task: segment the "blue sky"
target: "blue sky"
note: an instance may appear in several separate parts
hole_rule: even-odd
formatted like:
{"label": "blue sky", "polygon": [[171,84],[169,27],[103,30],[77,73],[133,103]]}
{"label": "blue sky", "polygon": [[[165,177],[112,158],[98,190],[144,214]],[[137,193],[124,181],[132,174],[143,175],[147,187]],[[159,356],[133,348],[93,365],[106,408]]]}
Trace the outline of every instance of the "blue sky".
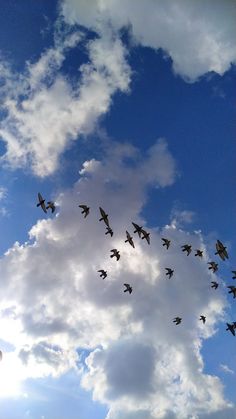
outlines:
{"label": "blue sky", "polygon": [[[66,0],[49,2],[28,0],[23,5],[16,1],[7,3],[0,0],[0,145],[1,159],[0,178],[1,324],[0,347],[3,353],[0,374],[0,419],[123,419],[236,418],[235,384],[236,378],[235,338],[225,330],[227,322],[236,321],[234,302],[226,287],[233,284],[231,270],[236,270],[235,247],[235,146],[235,26],[236,8],[233,1],[223,2],[202,1],[143,1],[99,1]],[[44,213],[36,205],[39,190],[46,199],[56,201],[56,214]],[[142,224],[151,234],[150,246],[133,234],[131,221]],[[106,236],[103,223],[99,223],[99,205],[107,210],[114,233],[113,238]],[[203,260],[182,254],[180,246],[187,242],[204,251]],[[214,253],[217,238],[226,244],[229,252],[229,260],[222,262]],[[85,220],[77,206],[82,203],[91,206],[90,214]],[[126,229],[135,239],[135,250],[124,243]],[[111,248],[120,249],[121,257],[119,263],[108,257]],[[207,263],[214,260],[220,265],[217,274],[210,274]],[[175,269],[174,280],[164,280],[167,266]],[[132,283],[133,293],[127,296],[123,291],[123,282]],[[103,268],[109,270],[106,281],[100,280],[97,270]],[[162,248],[162,236],[172,239],[170,250]],[[177,315],[184,319],[177,328],[171,321]],[[220,284],[218,290],[212,290],[209,283],[215,279]],[[208,321],[203,326],[197,318],[204,313]]]}

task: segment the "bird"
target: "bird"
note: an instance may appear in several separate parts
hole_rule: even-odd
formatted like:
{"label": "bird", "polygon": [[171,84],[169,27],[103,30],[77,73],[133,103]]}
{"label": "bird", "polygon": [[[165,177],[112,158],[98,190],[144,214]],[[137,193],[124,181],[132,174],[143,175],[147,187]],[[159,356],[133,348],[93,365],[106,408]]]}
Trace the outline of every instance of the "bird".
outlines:
{"label": "bird", "polygon": [[227,293],[233,293],[233,298],[236,298],[236,287],[234,286],[227,286],[228,290],[229,289],[231,290]]}
{"label": "bird", "polygon": [[126,231],[126,235],[127,239],[125,240],[125,244],[127,242],[134,248],[135,248],[134,241],[133,243],[133,238],[131,236],[128,231]]}
{"label": "bird", "polygon": [[100,206],[99,208],[101,216],[102,217],[98,220],[101,221],[103,220],[104,222],[107,226],[107,227],[111,227],[109,225],[108,214],[106,214],[106,213]]}
{"label": "bird", "polygon": [[166,275],[168,276],[169,274],[169,279],[173,276],[174,270],[173,270],[170,268],[165,268],[166,271],[167,269]]}
{"label": "bird", "polygon": [[187,252],[187,256],[191,253],[192,247],[191,245],[186,244],[182,246],[181,247],[183,252],[186,251]]}
{"label": "bird", "polygon": [[46,208],[47,211],[50,207],[51,210],[51,213],[54,213],[56,208],[54,202],[50,201],[48,201],[47,204],[48,204]]}
{"label": "bird", "polygon": [[215,255],[219,255],[222,260],[228,259],[228,254],[226,249],[227,249],[220,240],[217,240],[215,247],[216,246],[217,253],[216,251]]}
{"label": "bird", "polygon": [[45,204],[45,199],[43,199],[42,195],[39,193],[38,192],[38,196],[39,204],[38,202],[37,207],[41,206],[41,207],[46,214],[47,212]]}
{"label": "bird", "polygon": [[135,233],[136,233],[136,231],[141,239],[142,227],[132,222],[133,225],[135,229],[134,232]]}
{"label": "bird", "polygon": [[183,318],[177,317],[173,319],[173,322],[177,324],[176,325],[180,324],[182,320],[182,319]]}
{"label": "bird", "polygon": [[203,321],[203,323],[204,325],[206,321],[206,317],[202,315],[201,315],[199,319],[199,320]]}
{"label": "bird", "polygon": [[113,249],[109,251],[114,253],[111,255],[110,256],[111,258],[115,256],[117,258],[117,262],[120,258],[120,255],[118,250],[117,249]]}
{"label": "bird", "polygon": [[143,236],[142,239],[146,239],[146,240],[150,246],[150,233],[149,233],[143,229],[142,228],[142,232]]}
{"label": "bird", "polygon": [[107,271],[106,271],[102,269],[100,270],[96,271],[100,273],[100,278],[101,276],[104,280],[107,276]]}
{"label": "bird", "polygon": [[211,281],[211,285],[212,283],[211,288],[217,289],[219,285],[217,282],[213,281]]}
{"label": "bird", "polygon": [[113,234],[114,234],[112,229],[110,228],[112,227],[106,227],[107,232],[106,230],[105,235],[110,234],[112,238]]}
{"label": "bird", "polygon": [[211,265],[208,269],[213,271],[215,273],[218,269],[218,264],[213,261],[212,262],[208,262],[209,265]]}
{"label": "bird", "polygon": [[3,357],[1,349],[0,352],[0,362],[2,359],[2,355]]}
{"label": "bird", "polygon": [[86,205],[81,204],[81,205],[78,206],[82,209],[81,215],[82,214],[84,214],[84,218],[86,218],[89,213],[90,209],[91,208]]}
{"label": "bird", "polygon": [[161,239],[164,243],[163,242],[162,246],[166,246],[167,250],[169,247],[171,242],[172,241],[165,238],[161,238]]}
{"label": "bird", "polygon": [[201,249],[196,249],[196,253],[195,256],[198,256],[202,258],[203,254],[203,251],[199,250]]}
{"label": "bird", "polygon": [[123,291],[125,292],[129,292],[130,295],[132,292],[132,286],[131,288],[130,284],[124,283],[123,285],[127,288]]}
{"label": "bird", "polygon": [[229,330],[235,337],[235,334],[236,322],[231,323],[233,324],[226,323],[226,324],[228,327],[227,326],[226,331]]}
{"label": "bird", "polygon": [[234,271],[230,271],[232,272],[234,276],[232,276],[232,279],[236,279],[236,271],[232,270]]}

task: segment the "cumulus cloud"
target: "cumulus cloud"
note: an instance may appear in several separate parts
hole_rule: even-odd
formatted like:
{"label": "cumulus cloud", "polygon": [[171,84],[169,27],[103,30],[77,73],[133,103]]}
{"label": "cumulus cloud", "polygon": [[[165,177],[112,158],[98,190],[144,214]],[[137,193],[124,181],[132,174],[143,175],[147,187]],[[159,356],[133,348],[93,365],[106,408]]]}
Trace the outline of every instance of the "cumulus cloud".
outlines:
{"label": "cumulus cloud", "polygon": [[[191,234],[172,226],[164,226],[151,230],[151,246],[134,235],[135,249],[125,242],[125,229],[132,233],[132,221],[140,223],[149,230],[144,219],[140,215],[146,200],[147,188],[152,186],[160,188],[170,186],[176,179],[176,165],[163,138],[158,142],[142,157],[136,149],[128,144],[111,146],[103,160],[86,161],[80,172],[81,176],[72,189],[65,190],[57,197],[58,211],[56,217],[38,221],[30,230],[30,241],[23,244],[17,243],[8,250],[0,262],[1,281],[0,286],[0,310],[3,326],[1,338],[15,346],[15,352],[22,367],[35,377],[50,374],[54,375],[63,373],[78,363],[82,387],[92,391],[94,399],[107,404],[109,408],[108,419],[138,418],[142,419],[191,417],[229,409],[231,404],[224,398],[223,385],[218,377],[203,373],[204,364],[201,354],[202,341],[217,332],[217,323],[224,318],[226,299],[222,291],[212,292],[209,281],[216,275],[209,272],[207,265],[207,251],[200,233]],[[196,259],[192,254],[188,257],[181,252],[180,246],[187,241],[204,250],[204,260]],[[112,238],[105,235],[105,224],[99,221],[99,205],[107,211],[114,234]],[[89,215],[85,220],[77,206],[84,202],[92,208]],[[118,263],[109,257],[111,248],[118,248],[122,256]],[[165,266],[173,267],[175,271],[173,280],[165,280]],[[164,249],[161,242],[162,235],[173,240],[169,250]],[[89,349],[89,354],[84,362],[75,348]],[[126,281],[133,286],[133,293],[128,295],[123,292],[123,285]],[[99,277],[97,269],[107,269],[108,276],[104,281]],[[176,316],[181,316],[184,320],[178,328],[171,320]],[[163,165],[164,175],[155,163],[164,159],[168,161],[168,165]],[[204,326],[198,319],[201,314],[207,315],[207,322]],[[149,176],[144,176],[149,166]]]}
{"label": "cumulus cloud", "polygon": [[103,26],[109,22],[117,32],[125,26],[129,28],[134,41],[138,44],[157,50],[161,48],[172,60],[174,71],[188,81],[194,81],[207,72],[213,71],[221,75],[230,68],[231,64],[236,62],[236,49],[235,45],[236,31],[235,23],[236,17],[236,6],[234,0],[223,1],[219,0],[214,1],[214,7],[212,7],[212,0],[179,0],[178,2],[157,0],[140,0],[136,1],[128,0],[62,0],[62,12],[67,22],[71,24],[78,23],[99,32]]}
{"label": "cumulus cloud", "polygon": [[[126,60],[127,51],[121,41],[110,32],[105,36],[88,42],[87,49],[89,61],[81,66],[76,82],[72,84],[59,72],[66,56],[67,51],[76,46],[83,38],[80,32],[75,32],[56,43],[55,47],[45,51],[36,63],[28,62],[25,74],[20,76],[17,83],[17,77],[6,70],[5,88],[2,92],[4,99],[2,106],[5,113],[0,125],[0,135],[6,146],[6,152],[2,157],[2,161],[14,168],[19,167],[30,167],[37,176],[43,177],[51,174],[58,168],[59,158],[66,148],[81,135],[87,135],[94,130],[99,118],[109,110],[112,100],[112,96],[117,90],[128,92],[131,72]],[[13,79],[15,81],[13,85],[9,82]]]}

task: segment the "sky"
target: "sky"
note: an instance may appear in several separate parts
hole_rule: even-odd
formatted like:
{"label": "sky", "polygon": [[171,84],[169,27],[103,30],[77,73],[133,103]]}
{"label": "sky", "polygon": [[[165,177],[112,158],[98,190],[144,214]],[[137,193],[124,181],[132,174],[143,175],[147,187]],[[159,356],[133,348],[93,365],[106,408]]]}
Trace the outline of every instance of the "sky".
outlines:
{"label": "sky", "polygon": [[[231,271],[236,270],[235,207],[235,143],[236,3],[232,0],[165,0],[52,0],[0,1],[0,253],[0,348],[2,355],[0,366],[0,419],[236,419],[236,338],[226,330],[226,324],[236,321],[235,302],[227,287],[236,284]],[[44,213],[38,206],[38,191],[47,201],[55,201],[56,211]],[[218,238],[226,245],[230,259],[223,261],[216,254],[215,243]],[[150,245],[135,234],[132,221],[150,232]],[[100,217],[99,206],[107,212],[114,235],[110,238]],[[80,204],[89,205],[90,211],[86,219],[81,213]],[[110,258],[110,249],[120,250],[120,261]],[[187,243],[192,245],[192,251],[188,257],[180,247]],[[125,242],[127,230],[133,238],[135,249]],[[215,274],[208,268],[211,260],[219,264]],[[161,244],[164,236],[172,241],[168,250]],[[132,294],[124,293],[124,282],[133,287]],[[175,270],[171,280],[165,276],[167,267]],[[107,270],[107,279],[100,278],[98,269]],[[177,327],[172,321],[177,316],[183,319]],[[203,251],[202,259],[194,255],[197,248]],[[220,284],[216,290],[211,288],[211,280]],[[201,315],[207,316],[205,325],[199,319]]]}

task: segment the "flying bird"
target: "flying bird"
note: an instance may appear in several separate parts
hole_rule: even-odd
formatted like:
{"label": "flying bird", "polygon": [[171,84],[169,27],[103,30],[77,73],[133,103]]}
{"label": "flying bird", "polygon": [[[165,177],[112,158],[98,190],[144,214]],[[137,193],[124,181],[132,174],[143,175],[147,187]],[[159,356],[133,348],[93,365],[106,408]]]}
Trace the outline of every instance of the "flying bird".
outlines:
{"label": "flying bird", "polygon": [[150,246],[150,233],[149,233],[143,229],[142,228],[142,232],[143,236],[142,239],[146,239],[146,240]]}
{"label": "flying bird", "polygon": [[217,240],[216,244],[216,248],[217,252],[216,251],[215,255],[219,255],[222,260],[228,259],[228,254],[226,249],[227,249],[223,244],[223,243],[218,240]]}
{"label": "flying bird", "polygon": [[134,232],[135,233],[136,233],[136,231],[141,239],[141,234],[143,230],[142,231],[142,227],[132,222],[133,225],[135,229]]}
{"label": "flying bird", "polygon": [[196,249],[196,253],[195,256],[199,256],[201,259],[203,256],[203,251],[199,250],[201,249]]}
{"label": "flying bird", "polygon": [[208,269],[213,271],[215,273],[218,269],[218,264],[213,261],[212,262],[208,262],[208,263],[210,266]]}
{"label": "flying bird", "polygon": [[187,256],[191,253],[192,247],[191,245],[186,244],[182,246],[181,247],[183,252],[186,251],[187,252]]}
{"label": "flying bird", "polygon": [[130,295],[132,292],[132,286],[131,288],[130,284],[124,283],[123,285],[127,288],[123,291],[125,292],[129,292]]}
{"label": "flying bird", "polygon": [[234,286],[227,286],[228,290],[229,289],[231,290],[227,293],[233,293],[233,298],[236,298],[236,287]]}
{"label": "flying bird", "polygon": [[161,238],[161,239],[163,242],[162,246],[166,246],[167,250],[169,247],[171,242],[172,241],[165,238]]}
{"label": "flying bird", "polygon": [[173,270],[170,268],[165,268],[166,272],[167,270],[166,275],[168,276],[169,274],[169,279],[173,276],[174,270]]}
{"label": "flying bird", "polygon": [[100,207],[99,208],[101,216],[102,217],[98,220],[101,221],[103,220],[104,222],[107,226],[107,227],[111,227],[109,225],[108,214],[106,214],[104,210]]}
{"label": "flying bird", "polygon": [[236,271],[230,271],[232,272],[234,276],[232,276],[232,279],[236,279]]}
{"label": "flying bird", "polygon": [[126,231],[126,236],[128,238],[124,241],[127,242],[134,248],[135,248],[134,241],[133,243],[133,238],[131,236],[128,231]]}
{"label": "flying bird", "polygon": [[183,318],[177,317],[173,319],[173,322],[177,324],[176,325],[180,324],[182,320],[182,319]]}
{"label": "flying bird", "polygon": [[100,270],[96,271],[100,273],[100,278],[101,276],[104,280],[107,276],[107,271],[106,271],[102,269]]}
{"label": "flying bird", "polygon": [[111,227],[106,227],[107,232],[106,230],[105,235],[110,234],[112,238],[113,234],[113,229],[112,231]]}
{"label": "flying bird", "polygon": [[111,258],[115,256],[117,258],[117,262],[120,258],[120,255],[118,250],[117,249],[113,249],[109,251],[114,253],[111,255],[110,256]]}
{"label": "flying bird", "polygon": [[219,285],[217,282],[213,281],[211,281],[211,285],[212,283],[211,288],[217,289]]}
{"label": "flying bird", "polygon": [[225,324],[229,327],[226,328],[226,332],[228,329],[235,337],[235,331],[236,325],[234,321],[232,324],[227,323]]}
{"label": "flying bird", "polygon": [[48,204],[46,208],[47,211],[50,207],[51,210],[51,213],[54,213],[56,208],[54,202],[50,201],[48,201],[47,204]]}
{"label": "flying bird", "polygon": [[41,206],[41,207],[46,214],[47,212],[45,204],[45,198],[44,200],[40,193],[38,193],[38,197],[39,203],[38,202],[37,207]]}
{"label": "flying bird", "polygon": [[200,320],[203,322],[204,325],[206,321],[206,317],[202,315],[201,315],[199,319]]}
{"label": "flying bird", "polygon": [[82,204],[78,206],[82,209],[81,215],[82,214],[84,214],[84,218],[86,218],[89,213],[90,209],[91,208],[86,205],[82,205]]}

